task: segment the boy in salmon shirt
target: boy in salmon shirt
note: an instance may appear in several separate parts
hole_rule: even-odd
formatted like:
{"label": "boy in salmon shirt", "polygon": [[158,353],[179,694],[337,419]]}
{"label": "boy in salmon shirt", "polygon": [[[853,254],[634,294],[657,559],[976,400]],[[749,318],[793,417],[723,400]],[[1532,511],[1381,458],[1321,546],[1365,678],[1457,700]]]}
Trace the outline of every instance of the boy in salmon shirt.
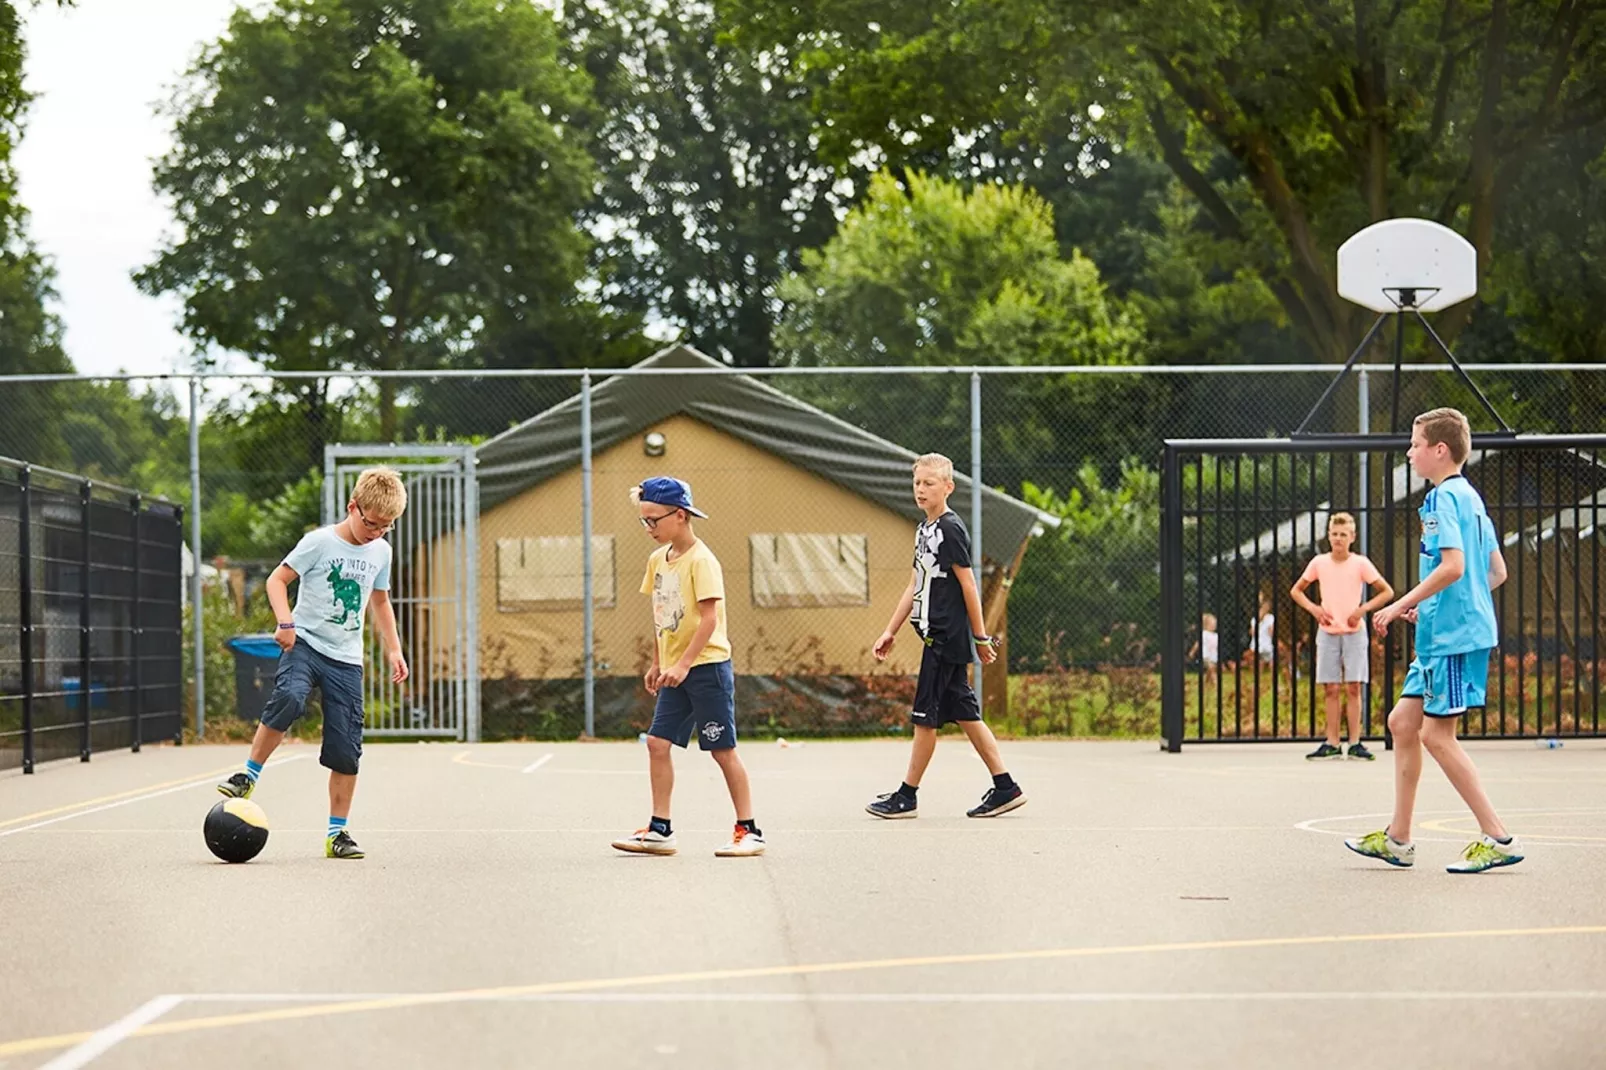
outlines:
{"label": "boy in salmon shirt", "polygon": [[[1361,739],[1361,685],[1369,680],[1368,636],[1364,617],[1393,600],[1394,591],[1367,557],[1350,551],[1356,537],[1356,522],[1348,512],[1332,514],[1327,531],[1331,552],[1314,557],[1290,591],[1293,601],[1312,614],[1320,626],[1316,644],[1316,682],[1325,688],[1326,740],[1306,758],[1313,761],[1342,759],[1346,755],[1340,744],[1341,712],[1347,702],[1350,759],[1374,760]],[[1321,601],[1317,605],[1304,592],[1311,583],[1319,584]],[[1363,603],[1363,585],[1371,584],[1376,594]]]}

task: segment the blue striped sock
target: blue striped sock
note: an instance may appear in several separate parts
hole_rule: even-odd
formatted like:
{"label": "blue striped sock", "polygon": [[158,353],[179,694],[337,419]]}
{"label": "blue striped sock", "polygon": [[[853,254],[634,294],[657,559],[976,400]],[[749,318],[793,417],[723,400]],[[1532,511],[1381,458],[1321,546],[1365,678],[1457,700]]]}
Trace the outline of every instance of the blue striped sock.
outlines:
{"label": "blue striped sock", "polygon": [[326,835],[326,839],[333,839],[339,832],[344,831],[347,825],[347,818],[331,816],[329,820],[328,830]]}
{"label": "blue striped sock", "polygon": [[254,785],[257,782],[264,767],[261,763],[248,759],[245,765],[245,773]]}

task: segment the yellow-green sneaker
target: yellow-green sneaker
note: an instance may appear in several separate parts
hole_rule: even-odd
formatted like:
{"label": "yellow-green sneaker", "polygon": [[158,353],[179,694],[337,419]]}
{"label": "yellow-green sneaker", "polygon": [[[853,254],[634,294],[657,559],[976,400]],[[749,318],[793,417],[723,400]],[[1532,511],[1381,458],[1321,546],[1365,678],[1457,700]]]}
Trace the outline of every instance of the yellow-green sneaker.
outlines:
{"label": "yellow-green sneaker", "polygon": [[1414,865],[1414,844],[1395,842],[1386,829],[1370,833],[1358,839],[1345,839],[1345,846],[1356,853],[1383,861],[1391,865],[1402,868],[1408,868]]}
{"label": "yellow-green sneaker", "polygon": [[1484,834],[1463,851],[1461,860],[1448,866],[1447,871],[1453,873],[1480,873],[1495,868],[1513,865],[1522,861],[1524,857],[1515,836],[1504,843]]}
{"label": "yellow-green sneaker", "polygon": [[353,839],[346,831],[342,830],[333,836],[326,837],[326,858],[351,859],[361,859],[366,856]]}

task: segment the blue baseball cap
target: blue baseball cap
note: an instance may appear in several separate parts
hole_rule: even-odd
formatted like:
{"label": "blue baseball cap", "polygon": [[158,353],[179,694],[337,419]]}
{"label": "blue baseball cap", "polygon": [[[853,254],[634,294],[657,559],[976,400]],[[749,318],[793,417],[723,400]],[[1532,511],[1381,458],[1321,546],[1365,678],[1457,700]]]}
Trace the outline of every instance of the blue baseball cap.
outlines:
{"label": "blue baseball cap", "polygon": [[693,516],[707,519],[707,514],[696,508],[693,504],[690,485],[684,481],[671,477],[654,477],[643,481],[640,485],[640,500],[676,509],[683,509]]}

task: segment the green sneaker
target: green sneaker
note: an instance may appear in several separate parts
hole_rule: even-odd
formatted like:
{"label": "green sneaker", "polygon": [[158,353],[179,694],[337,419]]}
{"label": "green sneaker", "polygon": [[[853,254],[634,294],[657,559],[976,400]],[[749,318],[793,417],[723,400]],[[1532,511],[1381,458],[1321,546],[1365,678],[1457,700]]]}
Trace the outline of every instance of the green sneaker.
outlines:
{"label": "green sneaker", "polygon": [[349,834],[343,830],[336,835],[326,838],[326,858],[353,859],[361,859],[366,856]]}
{"label": "green sneaker", "polygon": [[1306,760],[1313,761],[1342,760],[1344,756],[1343,748],[1323,742],[1317,749],[1306,755]]}
{"label": "green sneaker", "polygon": [[1348,760],[1357,760],[1370,761],[1375,760],[1375,755],[1361,742],[1356,742],[1349,747],[1347,753]]}
{"label": "green sneaker", "polygon": [[245,772],[238,772],[216,786],[217,791],[226,796],[244,799],[248,799],[254,790],[256,783]]}
{"label": "green sneaker", "polygon": [[1524,857],[1515,836],[1503,844],[1488,835],[1484,835],[1466,847],[1462,854],[1462,860],[1448,866],[1447,871],[1453,873],[1479,873],[1495,868],[1513,865],[1522,861]]}
{"label": "green sneaker", "polygon": [[1370,833],[1358,839],[1345,839],[1345,846],[1357,854],[1381,860],[1391,865],[1402,868],[1410,868],[1414,863],[1414,844],[1401,844],[1392,838],[1386,829]]}

